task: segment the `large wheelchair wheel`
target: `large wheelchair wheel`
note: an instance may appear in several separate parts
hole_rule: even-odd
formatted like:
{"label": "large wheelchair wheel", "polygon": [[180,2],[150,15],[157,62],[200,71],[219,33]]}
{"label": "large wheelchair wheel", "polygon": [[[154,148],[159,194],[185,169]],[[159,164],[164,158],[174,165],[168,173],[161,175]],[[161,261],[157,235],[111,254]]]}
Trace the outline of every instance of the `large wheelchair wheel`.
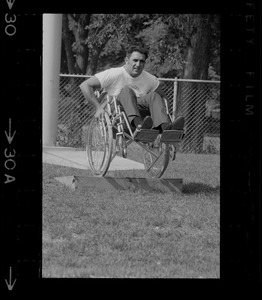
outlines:
{"label": "large wheelchair wheel", "polygon": [[95,176],[104,176],[108,170],[111,160],[113,146],[113,142],[112,125],[109,117],[107,112],[103,112],[98,118],[93,118],[89,125],[87,139],[86,151],[89,164],[92,171]]}
{"label": "large wheelchair wheel", "polygon": [[169,145],[167,144],[161,143],[160,142],[159,147],[150,147],[149,149],[154,152],[154,155],[148,151],[144,150],[144,163],[145,169],[152,178],[159,178],[162,176],[166,169],[168,165],[170,156],[169,151]]}

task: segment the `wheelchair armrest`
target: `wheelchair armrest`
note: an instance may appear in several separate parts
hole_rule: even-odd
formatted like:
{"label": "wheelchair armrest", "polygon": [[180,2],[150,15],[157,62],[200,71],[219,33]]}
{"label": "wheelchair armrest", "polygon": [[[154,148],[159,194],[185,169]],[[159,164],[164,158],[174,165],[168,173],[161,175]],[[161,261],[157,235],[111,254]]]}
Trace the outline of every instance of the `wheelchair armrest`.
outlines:
{"label": "wheelchair armrest", "polygon": [[102,102],[102,101],[104,97],[107,93],[107,92],[103,90],[98,97],[98,101],[99,103]]}

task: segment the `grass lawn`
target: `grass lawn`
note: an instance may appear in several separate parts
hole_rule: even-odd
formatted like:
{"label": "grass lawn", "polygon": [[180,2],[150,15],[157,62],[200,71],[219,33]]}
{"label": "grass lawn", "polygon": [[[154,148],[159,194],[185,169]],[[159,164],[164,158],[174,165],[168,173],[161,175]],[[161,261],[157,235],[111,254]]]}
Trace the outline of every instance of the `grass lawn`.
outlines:
{"label": "grass lawn", "polygon": [[[73,191],[53,179],[57,176],[78,175],[92,176],[89,171],[75,169],[47,164],[43,164],[43,277],[92,278],[219,278],[220,264],[220,157],[216,155],[205,155],[183,154],[178,153],[175,161],[171,162],[163,178],[183,178],[183,193],[152,193],[139,190],[135,193],[128,191],[110,191],[103,193],[90,188],[89,192],[85,194],[80,191]],[[145,177],[144,171],[127,171],[109,172],[106,176],[124,176]],[[134,150],[131,154],[137,158]]]}

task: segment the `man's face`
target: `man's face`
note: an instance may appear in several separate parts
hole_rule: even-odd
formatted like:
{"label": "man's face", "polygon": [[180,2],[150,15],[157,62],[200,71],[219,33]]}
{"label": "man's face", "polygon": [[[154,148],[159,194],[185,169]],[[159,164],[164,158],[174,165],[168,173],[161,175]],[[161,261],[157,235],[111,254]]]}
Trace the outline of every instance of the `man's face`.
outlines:
{"label": "man's face", "polygon": [[125,68],[128,73],[133,77],[135,77],[139,76],[142,72],[144,68],[145,64],[145,55],[135,51],[135,53],[134,51],[128,59],[127,57],[125,61],[126,63]]}

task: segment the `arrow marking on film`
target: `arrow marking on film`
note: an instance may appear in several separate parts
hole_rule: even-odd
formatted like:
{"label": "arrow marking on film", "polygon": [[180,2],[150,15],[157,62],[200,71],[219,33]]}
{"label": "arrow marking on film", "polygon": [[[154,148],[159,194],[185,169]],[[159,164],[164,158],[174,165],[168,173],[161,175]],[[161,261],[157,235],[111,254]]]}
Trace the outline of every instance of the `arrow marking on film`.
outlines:
{"label": "arrow marking on film", "polygon": [[7,283],[8,290],[12,290],[15,284],[16,280],[16,278],[13,283],[12,285],[12,277],[11,279],[12,275],[12,270],[10,266],[9,273],[9,284],[5,278],[6,285]]}
{"label": "arrow marking on film", "polygon": [[11,11],[13,4],[14,6],[15,1],[16,0],[6,0],[8,6]]}
{"label": "arrow marking on film", "polygon": [[9,144],[11,144],[13,139],[16,132],[15,130],[12,136],[11,133],[11,117],[9,120],[9,130],[8,135],[6,131],[5,132],[7,139]]}

